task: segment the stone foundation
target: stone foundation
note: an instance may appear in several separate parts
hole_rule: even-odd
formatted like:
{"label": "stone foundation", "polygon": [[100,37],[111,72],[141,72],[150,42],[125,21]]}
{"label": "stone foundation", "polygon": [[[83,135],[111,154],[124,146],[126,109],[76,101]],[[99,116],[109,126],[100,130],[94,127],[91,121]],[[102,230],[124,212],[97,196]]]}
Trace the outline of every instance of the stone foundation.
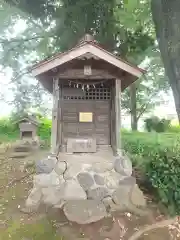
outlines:
{"label": "stone foundation", "polygon": [[131,176],[132,172],[132,165],[130,160],[125,155],[111,159],[108,162],[88,163],[80,161],[74,161],[57,160],[55,156],[51,155],[47,159],[36,162],[37,173],[34,177],[34,186],[26,202],[26,209],[36,210],[41,203],[46,204],[55,208],[62,208],[68,220],[76,222],[80,224],[86,224],[98,221],[116,211],[132,211],[138,214],[142,213],[143,209],[145,208],[146,204],[143,194],[137,185],[135,179]]}

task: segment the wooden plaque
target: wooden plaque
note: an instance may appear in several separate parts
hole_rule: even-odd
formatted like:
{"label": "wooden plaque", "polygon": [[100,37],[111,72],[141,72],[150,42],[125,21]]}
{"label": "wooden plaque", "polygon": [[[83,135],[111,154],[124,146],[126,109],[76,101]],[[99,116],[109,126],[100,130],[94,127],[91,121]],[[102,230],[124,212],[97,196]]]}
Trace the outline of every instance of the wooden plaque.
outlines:
{"label": "wooden plaque", "polygon": [[79,115],[79,122],[93,122],[93,113],[91,112],[80,112]]}

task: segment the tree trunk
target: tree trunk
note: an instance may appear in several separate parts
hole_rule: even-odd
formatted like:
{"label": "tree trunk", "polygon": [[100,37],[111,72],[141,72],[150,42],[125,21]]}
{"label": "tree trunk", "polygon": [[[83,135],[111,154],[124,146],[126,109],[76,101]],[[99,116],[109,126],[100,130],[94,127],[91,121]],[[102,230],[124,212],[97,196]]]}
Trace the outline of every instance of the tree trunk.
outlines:
{"label": "tree trunk", "polygon": [[131,85],[130,88],[130,100],[131,104],[130,102],[131,108],[131,128],[133,131],[137,131],[138,127],[137,109],[136,100],[136,85],[135,83]]}
{"label": "tree trunk", "polygon": [[167,76],[168,76],[170,85],[172,89],[177,113],[179,121],[180,123],[180,29],[179,25],[180,21],[180,4],[179,0],[152,0],[152,5],[151,3],[152,9],[153,19],[155,24],[157,39],[158,40],[161,53]]}

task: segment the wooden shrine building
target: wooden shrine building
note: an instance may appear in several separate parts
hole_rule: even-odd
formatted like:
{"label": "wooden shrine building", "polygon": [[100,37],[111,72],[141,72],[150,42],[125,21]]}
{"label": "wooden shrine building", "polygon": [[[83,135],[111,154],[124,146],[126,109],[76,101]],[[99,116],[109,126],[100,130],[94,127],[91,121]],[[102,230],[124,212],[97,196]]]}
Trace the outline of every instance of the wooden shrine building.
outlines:
{"label": "wooden shrine building", "polygon": [[91,35],[87,34],[75,47],[63,53],[60,53],[33,66],[31,69],[33,76],[37,78],[48,91],[53,94],[52,132],[52,152],[56,151],[59,146],[61,151],[70,152],[95,152],[107,146],[111,146],[116,155],[121,149],[121,140],[120,136],[121,124],[121,92],[140,77],[141,77],[144,71],[109,52],[104,49],[95,41]]}

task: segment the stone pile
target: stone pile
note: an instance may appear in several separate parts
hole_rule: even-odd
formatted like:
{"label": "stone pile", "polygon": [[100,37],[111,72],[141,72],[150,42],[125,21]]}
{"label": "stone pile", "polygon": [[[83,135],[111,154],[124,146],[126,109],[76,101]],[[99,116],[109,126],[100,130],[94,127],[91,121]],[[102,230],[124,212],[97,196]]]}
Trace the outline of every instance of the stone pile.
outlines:
{"label": "stone pile", "polygon": [[68,220],[76,222],[80,224],[86,224],[98,221],[105,217],[110,215],[114,211],[131,211],[139,213],[145,208],[146,204],[143,194],[137,185],[135,179],[131,177],[132,171],[131,161],[126,156],[122,156],[111,160],[107,163],[88,164],[75,162],[71,164],[65,161],[57,160],[55,156],[51,155],[47,159],[36,162],[37,175],[34,176],[34,186],[26,202],[26,207],[24,211],[32,211],[37,210],[38,206],[42,203],[55,208],[62,208]]}
{"label": "stone pile", "polygon": [[24,158],[28,156],[33,152],[39,148],[39,143],[38,139],[36,140],[30,140],[32,139],[28,140],[28,139],[26,140],[18,140],[14,143],[10,145],[8,150],[10,151],[11,155],[10,157],[15,158]]}

